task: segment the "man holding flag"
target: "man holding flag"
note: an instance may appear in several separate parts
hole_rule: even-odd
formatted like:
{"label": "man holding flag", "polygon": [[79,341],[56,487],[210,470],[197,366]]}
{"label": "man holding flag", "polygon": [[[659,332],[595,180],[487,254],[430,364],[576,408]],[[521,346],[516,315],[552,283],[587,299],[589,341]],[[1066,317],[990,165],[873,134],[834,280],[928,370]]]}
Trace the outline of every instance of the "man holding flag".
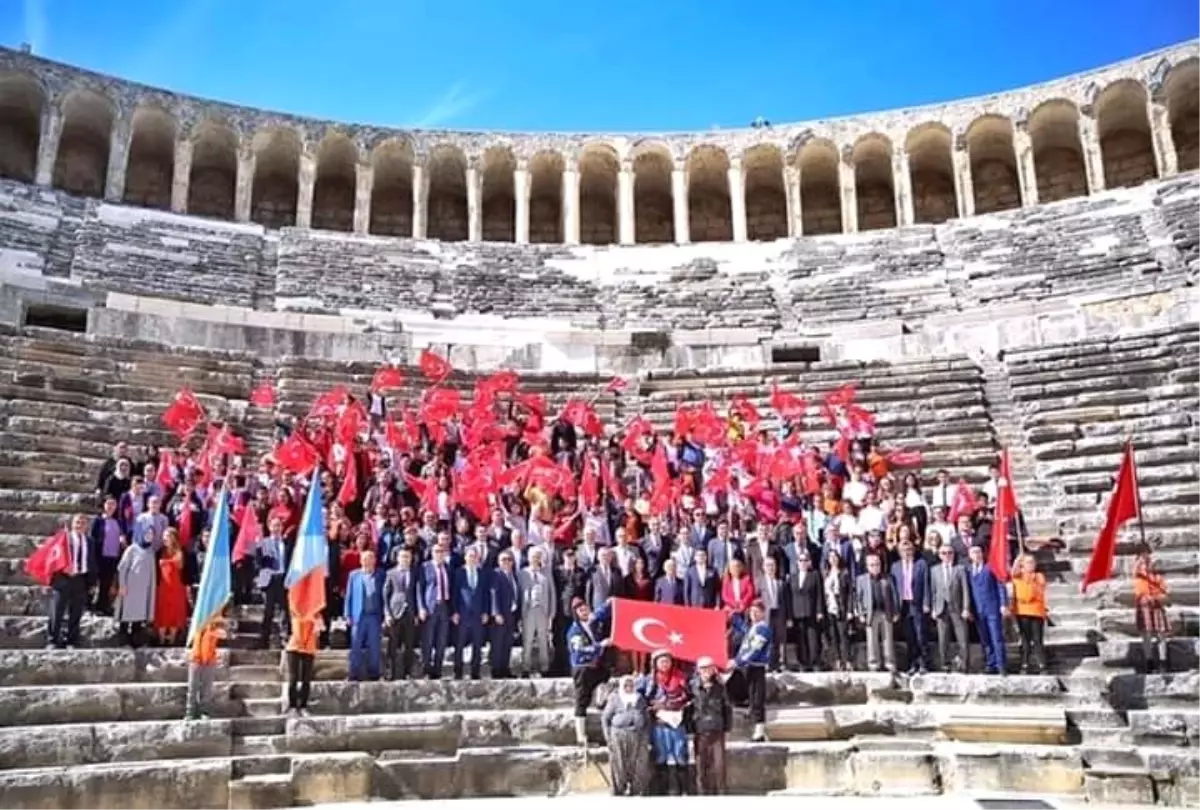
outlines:
{"label": "man holding flag", "polygon": [[226,635],[223,613],[232,594],[229,525],[229,500],[223,490],[216,497],[216,509],[213,517],[212,538],[208,547],[188,634],[189,664],[185,719],[208,719],[217,665],[217,644]]}

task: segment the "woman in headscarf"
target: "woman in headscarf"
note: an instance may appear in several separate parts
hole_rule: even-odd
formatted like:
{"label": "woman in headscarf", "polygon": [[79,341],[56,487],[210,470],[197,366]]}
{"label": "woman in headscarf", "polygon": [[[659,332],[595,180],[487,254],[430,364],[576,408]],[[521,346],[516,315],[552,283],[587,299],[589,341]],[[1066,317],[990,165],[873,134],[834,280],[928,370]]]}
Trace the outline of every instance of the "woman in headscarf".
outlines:
{"label": "woman in headscarf", "polygon": [[625,675],[619,681],[617,687],[609,696],[602,714],[602,727],[609,750],[612,794],[619,796],[627,795],[634,796],[645,794],[649,767],[649,708],[645,696],[637,690],[637,682],[633,675]]}
{"label": "woman in headscarf", "polygon": [[684,713],[691,701],[688,679],[668,651],[660,650],[653,655],[651,661],[651,673],[646,680],[643,690],[655,714],[651,734],[651,746],[654,757],[658,787],[670,795],[685,795],[689,792],[688,767],[689,762],[687,727],[684,721]]}

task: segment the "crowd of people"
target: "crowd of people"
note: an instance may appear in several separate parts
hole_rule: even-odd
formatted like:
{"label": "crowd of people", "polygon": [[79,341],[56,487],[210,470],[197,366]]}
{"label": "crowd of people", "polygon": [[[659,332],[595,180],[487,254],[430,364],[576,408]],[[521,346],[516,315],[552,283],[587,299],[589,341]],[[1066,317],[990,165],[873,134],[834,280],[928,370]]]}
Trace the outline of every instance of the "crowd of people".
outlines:
{"label": "crowd of people", "polygon": [[[351,680],[441,678],[448,657],[454,678],[574,675],[586,695],[611,674],[621,677],[603,713],[610,741],[654,727],[657,782],[682,785],[670,769],[683,766],[660,719],[684,707],[710,764],[721,756],[698,735],[728,729],[723,701],[711,697],[713,678],[693,662],[605,647],[604,608],[615,597],[722,611],[729,617],[729,658],[742,671],[758,738],[763,718],[759,672],[793,670],[968,671],[968,645],[976,638],[983,648],[983,672],[1006,673],[1005,618],[1015,617],[1022,673],[1045,668],[1044,629],[1050,614],[1045,576],[1037,569],[1019,511],[1002,527],[994,526],[994,504],[1005,482],[997,463],[977,489],[940,470],[928,486],[921,481],[919,455],[880,446],[872,417],[846,385],[818,403],[835,439],[814,443],[800,429],[807,402],[774,388],[767,417],[742,395],[720,410],[710,402],[677,408],[673,429],[660,433],[643,417],[606,427],[586,394],[570,399],[556,415],[510,371],[478,381],[471,399],[444,384],[449,368],[421,358],[428,385],[414,402],[397,402],[386,393],[399,382],[396,369],[383,369],[361,399],[338,387],[319,398],[305,418],[281,424],[274,449],[249,465],[242,440],[208,418],[185,390],[163,417],[181,437],[179,446],[136,453],[120,442],[97,475],[98,514],[74,516],[67,536],[73,565],[53,576],[49,645],[74,646],[85,608],[114,618],[129,646],[182,644],[219,498],[228,499],[235,606],[262,603],[255,643],[289,650],[289,711],[304,712],[316,651],[346,643]],[[291,615],[285,581],[308,489],[320,478],[327,548],[325,608],[320,618]],[[1136,568],[1139,625],[1160,650],[1166,633],[1164,580],[1145,559]],[[642,790],[641,765],[621,770],[625,788]],[[1003,571],[988,563],[993,542],[1005,543]]]}

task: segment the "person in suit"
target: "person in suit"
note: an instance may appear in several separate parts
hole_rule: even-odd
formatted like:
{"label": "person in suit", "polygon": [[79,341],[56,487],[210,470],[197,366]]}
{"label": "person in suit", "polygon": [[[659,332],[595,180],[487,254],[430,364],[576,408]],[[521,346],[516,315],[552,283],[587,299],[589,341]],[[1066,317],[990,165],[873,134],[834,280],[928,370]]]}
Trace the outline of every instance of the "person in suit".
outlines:
{"label": "person in suit", "polygon": [[762,580],[765,566],[765,560],[774,559],[776,563],[776,571],[782,571],[782,566],[785,558],[782,549],[774,542],[774,531],[770,523],[764,521],[756,527],[754,538],[746,544],[745,553],[746,565],[749,572],[756,585]]}
{"label": "person in suit", "polygon": [[255,563],[258,574],[258,584],[264,595],[264,609],[259,641],[260,649],[268,648],[276,614],[280,615],[280,640],[285,644],[290,636],[290,614],[284,582],[288,555],[283,535],[283,520],[275,515],[268,522],[268,536],[259,540],[254,550]]}
{"label": "person in suit", "polygon": [[597,611],[613,597],[619,597],[623,595],[623,579],[613,560],[613,552],[611,548],[605,547],[598,550],[595,569],[588,580],[587,595],[587,600],[593,611]]}
{"label": "person in suit", "polygon": [[506,524],[504,511],[500,509],[492,509],[491,522],[486,529],[487,541],[497,548],[502,549],[510,547],[513,531]]}
{"label": "person in suit", "polygon": [[463,565],[455,574],[453,592],[453,611],[450,622],[456,627],[456,643],[453,662],[455,678],[461,680],[464,674],[464,654],[469,648],[471,655],[470,676],[473,681],[481,678],[482,650],[489,620],[490,590],[487,572],[481,567],[478,550],[472,545],[465,552]]}
{"label": "person in suit", "polygon": [[707,543],[708,560],[716,570],[719,576],[724,576],[728,569],[730,563],[735,559],[744,562],[744,555],[739,543],[732,535],[728,523],[722,519],[717,526],[716,536]]}
{"label": "person in suit", "polygon": [[822,576],[825,604],[827,643],[834,659],[835,670],[850,672],[852,659],[850,649],[850,618],[853,611],[854,589],[854,575],[841,553],[837,549],[829,548],[821,559],[825,567]]}
{"label": "person in suit", "polygon": [[678,577],[676,561],[670,557],[664,561],[662,576],[655,581],[653,601],[663,604],[684,605],[684,582]]}
{"label": "person in suit", "polygon": [[89,533],[89,520],[85,514],[74,514],[67,535],[67,550],[70,562],[69,566],[54,574],[50,584],[51,590],[48,645],[57,648],[72,648],[78,644],[81,619],[87,604],[90,584],[95,574],[94,556]]}
{"label": "person in suit", "polygon": [[717,606],[720,584],[719,576],[708,563],[708,556],[706,551],[696,549],[694,556],[694,563],[685,576],[685,584],[684,601],[687,606],[694,607],[713,608]]}
{"label": "person in suit", "polygon": [[790,601],[790,591],[785,581],[781,578],[778,558],[774,556],[767,556],[761,559],[762,570],[755,582],[755,590],[766,611],[767,621],[772,631],[772,641],[769,667],[774,672],[786,667],[788,658],[786,648],[788,620],[791,614]]}
{"label": "person in suit", "polygon": [[534,671],[544,675],[551,671],[551,635],[556,614],[556,580],[546,564],[546,551],[541,548],[533,548],[529,554],[529,567],[518,570],[517,579],[519,591],[521,635],[522,639],[521,670],[525,676]]}
{"label": "person in suit", "polygon": [[414,567],[412,551],[402,546],[397,553],[395,566],[387,572],[384,587],[384,601],[386,609],[385,623],[388,633],[387,655],[389,680],[406,679],[411,676],[414,662],[417,627],[419,576]]}
{"label": "person in suit", "polygon": [[476,549],[479,559],[479,565],[483,570],[490,571],[496,567],[498,560],[499,547],[490,542],[487,530],[483,525],[476,525],[474,532],[473,542],[467,547]]}
{"label": "person in suit", "polygon": [[521,590],[514,567],[514,561],[510,549],[499,553],[497,558],[498,568],[489,574],[491,625],[490,644],[490,662],[492,678],[512,678],[511,665],[512,650],[522,611]]}
{"label": "person in suit", "polygon": [[867,644],[867,664],[869,670],[879,670],[881,651],[883,662],[888,671],[895,672],[894,624],[899,620],[899,610],[892,579],[883,573],[882,558],[877,554],[868,554],[865,559],[866,571],[855,579],[855,611],[863,623]]}
{"label": "person in suit", "polygon": [[[931,612],[936,625],[939,659],[944,671],[965,671],[968,652],[967,621],[971,618],[970,605],[971,601],[970,586],[965,568],[956,564],[954,548],[948,543],[943,543],[938,550],[939,564],[930,572]],[[950,638],[952,634],[957,648],[957,653],[954,658],[950,658]]]}
{"label": "person in suit", "polygon": [[588,582],[588,572],[579,566],[575,549],[565,548],[561,556],[561,563],[554,571],[556,600],[552,632],[553,663],[552,672],[556,677],[571,674],[566,638],[569,627],[576,620],[572,606],[576,599],[585,600]]}
{"label": "person in suit", "polygon": [[795,569],[788,578],[788,586],[790,612],[789,616],[794,633],[796,656],[799,667],[810,672],[815,671],[820,660],[820,627],[826,612],[824,588],[820,574],[814,569],[811,557],[802,553],[795,557]]}
{"label": "person in suit", "polygon": [[361,553],[360,567],[351,573],[347,581],[344,603],[344,616],[350,627],[349,676],[351,681],[378,680],[381,673],[381,655],[385,576],[384,572],[376,567],[375,553],[367,549]]}
{"label": "person in suit", "polygon": [[445,547],[438,543],[431,551],[431,559],[426,562],[421,573],[418,606],[418,618],[422,623],[422,659],[426,676],[432,679],[440,678],[453,615],[453,573],[447,560]]}
{"label": "person in suit", "polygon": [[899,543],[900,559],[893,563],[891,570],[894,589],[899,599],[900,620],[906,641],[909,674],[916,672],[923,674],[927,671],[926,652],[926,617],[931,611],[929,572],[925,561],[917,556],[912,541],[904,537]]}
{"label": "person in suit", "polygon": [[1004,635],[1003,612],[1007,606],[1007,592],[991,571],[984,559],[984,548],[978,544],[969,548],[969,566],[968,575],[974,616],[985,658],[985,673],[990,674],[1003,674],[1007,667],[1007,654]]}

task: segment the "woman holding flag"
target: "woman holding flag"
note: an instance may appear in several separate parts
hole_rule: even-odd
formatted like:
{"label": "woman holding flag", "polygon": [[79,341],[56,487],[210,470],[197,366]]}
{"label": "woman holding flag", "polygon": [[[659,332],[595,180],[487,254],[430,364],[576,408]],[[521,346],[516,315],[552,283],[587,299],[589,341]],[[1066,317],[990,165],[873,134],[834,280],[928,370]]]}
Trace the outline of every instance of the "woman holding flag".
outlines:
{"label": "woman holding flag", "polygon": [[186,707],[186,719],[206,719],[211,701],[212,688],[217,668],[217,646],[225,634],[223,614],[232,593],[229,526],[229,500],[221,490],[216,495],[216,507],[213,517],[212,538],[204,563],[188,634],[189,656],[188,688]]}

